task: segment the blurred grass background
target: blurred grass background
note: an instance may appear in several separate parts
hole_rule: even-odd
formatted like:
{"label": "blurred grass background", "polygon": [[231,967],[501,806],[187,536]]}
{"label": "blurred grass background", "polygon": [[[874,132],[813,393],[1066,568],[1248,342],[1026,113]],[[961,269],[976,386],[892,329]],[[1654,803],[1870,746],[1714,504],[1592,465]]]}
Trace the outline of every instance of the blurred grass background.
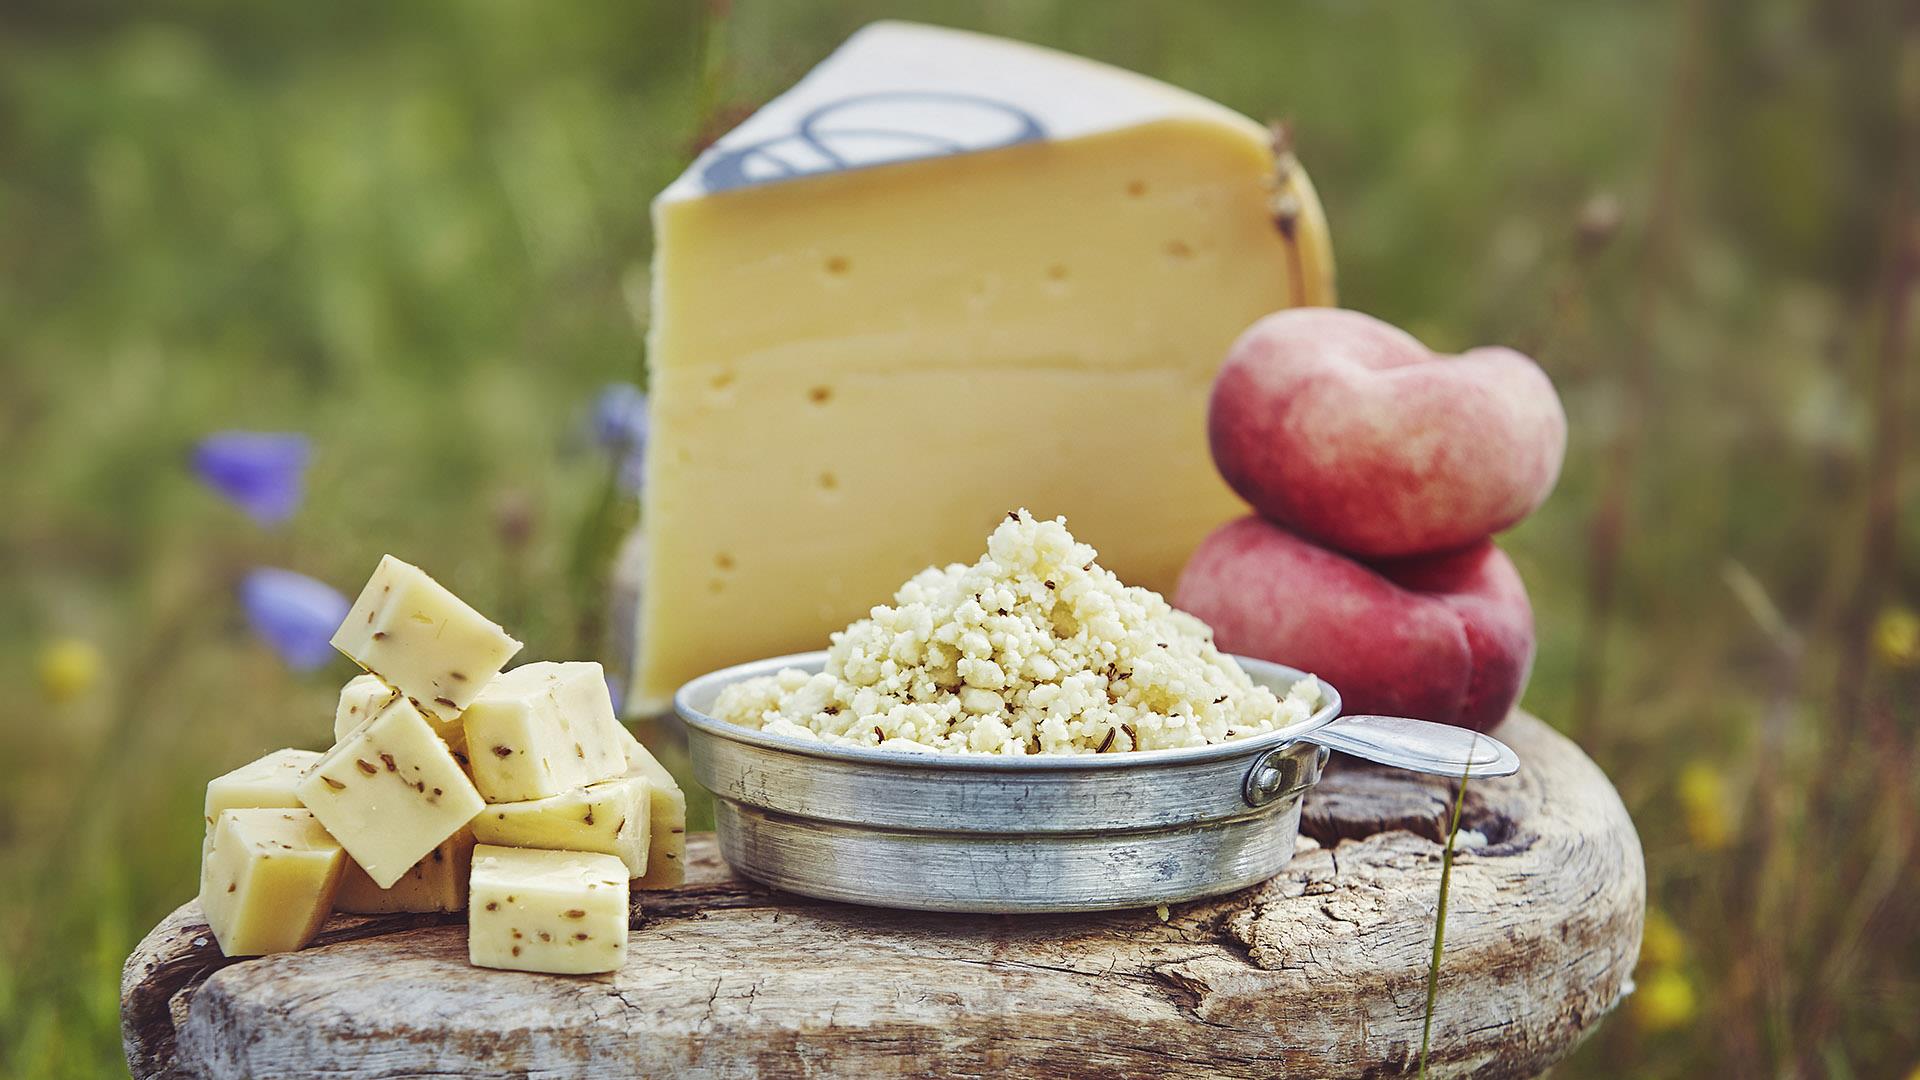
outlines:
{"label": "blurred grass background", "polygon": [[[353,592],[384,550],[414,557],[530,643],[525,658],[595,655],[603,646],[607,546],[633,508],[603,505],[608,465],[582,445],[581,414],[601,383],[642,377],[651,194],[676,174],[706,127],[781,90],[864,21],[911,16],[1050,44],[1170,79],[1259,117],[1288,117],[1332,219],[1344,302],[1403,324],[1441,349],[1503,341],[1538,355],[1565,395],[1574,433],[1561,490],[1507,541],[1533,592],[1542,643],[1527,706],[1577,736],[1613,776],[1643,832],[1652,911],[1636,994],[1557,1075],[1902,1077],[1920,1064],[1920,765],[1912,297],[1919,254],[1920,26],[1895,0],[1729,0],[1588,4],[849,2],[265,4],[25,0],[0,10],[0,462],[0,746],[0,1070],[26,1078],[120,1073],[116,990],[121,961],[146,928],[194,892],[199,799],[206,779],[277,745],[321,746],[345,664],[294,675],[247,632],[232,587],[252,565],[286,565]],[[283,529],[259,529],[198,485],[184,463],[194,439],[227,427],[304,431],[316,439],[307,506]]]}

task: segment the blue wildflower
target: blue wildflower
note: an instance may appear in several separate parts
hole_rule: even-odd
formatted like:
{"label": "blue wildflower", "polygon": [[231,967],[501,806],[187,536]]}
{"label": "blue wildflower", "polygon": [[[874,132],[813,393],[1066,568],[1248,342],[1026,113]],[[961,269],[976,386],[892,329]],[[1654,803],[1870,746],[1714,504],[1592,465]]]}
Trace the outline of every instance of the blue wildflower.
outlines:
{"label": "blue wildflower", "polygon": [[350,611],[350,601],[327,583],[284,569],[262,568],[251,571],[240,584],[240,600],[252,627],[294,670],[313,670],[325,664],[334,654],[329,640]]}
{"label": "blue wildflower", "polygon": [[628,492],[639,492],[644,480],[644,465],[648,434],[647,396],[639,387],[630,383],[612,383],[602,388],[593,405],[592,424],[594,440],[613,458],[618,468],[618,483]]}
{"label": "blue wildflower", "polygon": [[609,450],[623,451],[645,445],[648,431],[647,398],[644,392],[633,383],[610,383],[601,389],[593,404],[593,425],[595,440]]}
{"label": "blue wildflower", "polygon": [[264,526],[288,520],[299,506],[303,496],[303,477],[310,455],[310,442],[305,435],[289,433],[231,431],[206,436],[194,449],[192,465],[204,482]]}
{"label": "blue wildflower", "polygon": [[623,689],[612,675],[605,675],[604,679],[609,693],[609,699],[616,717],[623,715]]}

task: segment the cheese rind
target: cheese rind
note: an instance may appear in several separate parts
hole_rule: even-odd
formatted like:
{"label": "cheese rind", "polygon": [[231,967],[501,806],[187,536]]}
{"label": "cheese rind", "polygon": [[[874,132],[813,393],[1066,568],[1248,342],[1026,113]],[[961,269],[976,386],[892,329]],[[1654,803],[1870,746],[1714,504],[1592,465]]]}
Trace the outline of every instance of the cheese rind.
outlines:
{"label": "cheese rind", "polygon": [[474,851],[469,894],[469,962],[482,967],[562,974],[578,974],[614,971],[624,963],[627,945],[628,891],[625,865],[612,855],[480,845]]}
{"label": "cheese rind", "polygon": [[472,830],[464,827],[431,851],[388,888],[381,889],[351,857],[347,860],[335,902],[335,911],[361,914],[408,912],[453,912],[465,909],[474,837]]}
{"label": "cheese rind", "polygon": [[223,810],[217,818],[211,845],[202,863],[200,902],[216,940],[226,956],[252,956],[291,951],[304,947],[320,929],[330,911],[345,862],[344,850],[309,811],[295,808],[244,808]]}
{"label": "cheese rind", "polygon": [[204,818],[209,837],[221,813],[229,809],[298,808],[302,806],[296,791],[301,780],[322,755],[315,751],[287,748],[269,753],[250,763],[220,776],[208,783],[204,802]]}
{"label": "cheese rind", "polygon": [[416,707],[449,718],[467,706],[522,645],[417,567],[387,555],[380,563],[331,640],[334,647],[415,701]]}
{"label": "cheese rind", "polygon": [[388,888],[483,809],[485,803],[448,748],[409,700],[400,696],[371,720],[353,730],[316,763],[296,790],[301,801],[339,841],[379,888]]}
{"label": "cheese rind", "polygon": [[811,648],[867,610],[918,568],[970,559],[979,536],[1012,507],[1065,516],[1123,580],[1167,593],[1187,556],[1214,527],[1246,511],[1212,468],[1205,431],[1207,393],[1224,353],[1240,331],[1277,308],[1334,300],[1326,225],[1306,173],[1277,159],[1265,129],[1219,105],[1127,72],[1023,45],[928,27],[885,24],[864,30],[799,85],[724,138],[656,202],[644,567],[631,704],[640,713],[664,708],[681,682],[724,665]]}
{"label": "cheese rind", "polygon": [[495,845],[602,853],[616,856],[626,865],[629,877],[638,878],[645,874],[650,837],[650,785],[644,776],[628,775],[536,800],[492,804],[472,821],[472,829],[479,842]]}
{"label": "cheese rind", "polygon": [[494,680],[462,713],[474,783],[488,802],[512,802],[546,798],[574,788],[622,775],[627,768],[625,751],[601,664],[590,662],[537,662],[518,667]]}
{"label": "cheese rind", "polygon": [[629,765],[629,775],[644,778],[648,783],[650,828],[645,872],[634,880],[632,887],[643,890],[659,890],[680,886],[685,880],[686,802],[684,793],[672,776],[623,724],[622,729]]}

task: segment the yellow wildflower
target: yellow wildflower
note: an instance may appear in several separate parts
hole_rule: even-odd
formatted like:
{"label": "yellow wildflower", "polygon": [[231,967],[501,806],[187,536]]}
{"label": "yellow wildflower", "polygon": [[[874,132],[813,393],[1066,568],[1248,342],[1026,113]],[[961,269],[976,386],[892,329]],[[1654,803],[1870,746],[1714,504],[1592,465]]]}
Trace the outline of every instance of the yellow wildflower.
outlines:
{"label": "yellow wildflower", "polygon": [[1881,613],[1873,629],[1873,641],[1876,653],[1885,664],[1896,668],[1908,668],[1920,666],[1920,615],[1910,608],[1894,606]]}
{"label": "yellow wildflower", "polygon": [[101,654],[91,642],[77,638],[62,638],[54,641],[41,650],[38,663],[38,671],[42,691],[47,699],[56,703],[70,701],[84,695],[97,680],[102,666]]}
{"label": "yellow wildflower", "polygon": [[1639,964],[1644,969],[1666,968],[1677,964],[1684,958],[1686,947],[1681,931],[1665,912],[1656,908],[1650,908],[1646,914]]}
{"label": "yellow wildflower", "polygon": [[1632,1014],[1638,1026],[1646,1032],[1664,1032],[1686,1027],[1697,1013],[1697,999],[1693,985],[1684,973],[1674,969],[1665,969],[1654,973],[1639,985],[1632,998]]}
{"label": "yellow wildflower", "polygon": [[1694,845],[1703,850],[1720,850],[1731,840],[1732,828],[1724,779],[1717,767],[1705,761],[1694,761],[1685,766],[1678,779],[1677,792],[1688,834]]}

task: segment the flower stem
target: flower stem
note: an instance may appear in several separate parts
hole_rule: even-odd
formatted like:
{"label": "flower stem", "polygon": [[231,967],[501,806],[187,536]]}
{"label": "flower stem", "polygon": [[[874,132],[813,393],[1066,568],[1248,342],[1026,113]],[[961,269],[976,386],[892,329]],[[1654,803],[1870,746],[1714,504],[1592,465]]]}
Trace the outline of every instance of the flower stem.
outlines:
{"label": "flower stem", "polygon": [[1453,804],[1449,829],[1443,850],[1441,878],[1431,961],[1428,973],[1418,1076],[1423,1080],[1426,1076],[1432,1026],[1435,1009],[1441,961],[1443,951],[1451,872],[1467,786],[1469,767],[1462,774]]}

